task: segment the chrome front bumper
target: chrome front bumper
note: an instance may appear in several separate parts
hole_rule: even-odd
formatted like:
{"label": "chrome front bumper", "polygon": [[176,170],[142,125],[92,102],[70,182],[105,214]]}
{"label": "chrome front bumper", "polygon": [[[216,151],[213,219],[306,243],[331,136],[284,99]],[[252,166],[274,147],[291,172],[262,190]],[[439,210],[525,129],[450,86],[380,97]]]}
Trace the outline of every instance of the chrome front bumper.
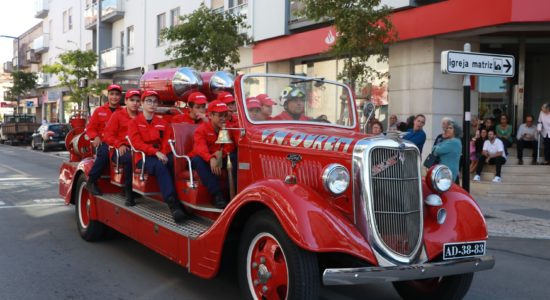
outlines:
{"label": "chrome front bumper", "polygon": [[323,273],[323,285],[354,285],[374,283],[380,283],[398,281],[415,280],[476,272],[493,268],[495,263],[494,257],[488,255],[478,257],[458,259],[440,262],[387,267],[374,267],[354,268],[332,269],[326,269]]}

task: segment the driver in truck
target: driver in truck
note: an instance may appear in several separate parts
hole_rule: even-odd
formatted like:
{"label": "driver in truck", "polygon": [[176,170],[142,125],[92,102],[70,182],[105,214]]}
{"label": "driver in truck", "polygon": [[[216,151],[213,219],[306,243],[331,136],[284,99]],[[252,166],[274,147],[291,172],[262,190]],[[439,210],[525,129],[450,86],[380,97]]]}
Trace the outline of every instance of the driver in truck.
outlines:
{"label": "driver in truck", "polygon": [[282,91],[280,99],[285,110],[273,118],[273,120],[287,120],[304,121],[308,121],[312,119],[304,115],[305,110],[306,96],[306,92],[301,88],[294,86],[289,86]]}
{"label": "driver in truck", "polygon": [[102,193],[97,186],[97,181],[103,171],[109,164],[109,152],[108,145],[101,140],[104,138],[104,130],[113,113],[122,109],[120,106],[120,100],[122,93],[122,88],[118,85],[112,84],[108,86],[108,102],[95,110],[86,128],[86,135],[90,138],[92,147],[97,148],[96,157],[93,166],[88,175],[88,190],[94,195],[102,195]]}

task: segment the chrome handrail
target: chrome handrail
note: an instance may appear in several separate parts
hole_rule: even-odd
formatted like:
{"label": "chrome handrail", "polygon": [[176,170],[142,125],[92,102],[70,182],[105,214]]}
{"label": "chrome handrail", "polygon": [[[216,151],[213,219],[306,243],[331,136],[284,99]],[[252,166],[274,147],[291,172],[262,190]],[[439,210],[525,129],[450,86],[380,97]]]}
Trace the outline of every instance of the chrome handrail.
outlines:
{"label": "chrome handrail", "polygon": [[189,184],[192,189],[196,188],[196,186],[193,179],[193,170],[191,161],[189,156],[185,155],[181,155],[176,152],[174,144],[175,144],[175,140],[169,139],[168,142],[171,148],[173,155],[177,158],[184,158],[187,160],[188,164],[190,177],[190,181]]}
{"label": "chrome handrail", "polygon": [[139,179],[142,181],[144,181],[144,172],[145,168],[146,156],[144,152],[139,150],[135,149],[129,137],[130,136],[127,136],[125,137],[128,142],[130,146],[132,151],[135,152],[140,153],[142,156],[142,165]]}

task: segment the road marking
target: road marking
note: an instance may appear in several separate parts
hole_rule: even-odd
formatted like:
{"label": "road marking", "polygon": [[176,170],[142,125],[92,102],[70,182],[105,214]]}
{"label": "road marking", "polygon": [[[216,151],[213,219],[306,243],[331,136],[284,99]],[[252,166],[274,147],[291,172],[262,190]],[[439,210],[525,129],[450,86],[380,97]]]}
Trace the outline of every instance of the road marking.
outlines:
{"label": "road marking", "polygon": [[0,163],[0,167],[2,167],[8,169],[17,173],[23,176],[28,176],[30,175],[24,172],[11,167]]}
{"label": "road marking", "polygon": [[37,199],[32,201],[38,204],[53,203],[58,203],[63,202],[65,201],[59,198],[52,198],[48,199]]}
{"label": "road marking", "polygon": [[36,180],[40,178],[26,177],[15,177],[13,178],[0,178],[0,182],[13,181],[30,180]]}
{"label": "road marking", "polygon": [[5,202],[1,201],[0,202],[0,206],[6,205],[5,204]]}
{"label": "road marking", "polygon": [[58,206],[65,206],[64,202],[61,202],[57,203],[47,203],[35,204],[17,205],[4,206],[0,206],[0,209],[19,208],[39,207]]}

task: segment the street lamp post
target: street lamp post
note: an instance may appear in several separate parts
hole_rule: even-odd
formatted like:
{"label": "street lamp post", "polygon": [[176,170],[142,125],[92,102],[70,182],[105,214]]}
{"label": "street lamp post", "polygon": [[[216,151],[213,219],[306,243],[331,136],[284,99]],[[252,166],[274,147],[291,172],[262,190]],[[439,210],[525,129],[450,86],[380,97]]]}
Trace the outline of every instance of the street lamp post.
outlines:
{"label": "street lamp post", "polygon": [[[13,39],[16,40],[17,44],[17,60],[16,71],[19,72],[20,68],[20,61],[21,63],[20,56],[21,56],[20,49],[20,38],[18,37],[6,35],[0,35],[0,37]],[[17,96],[17,105],[15,113],[19,113],[20,97],[19,93]]]}

